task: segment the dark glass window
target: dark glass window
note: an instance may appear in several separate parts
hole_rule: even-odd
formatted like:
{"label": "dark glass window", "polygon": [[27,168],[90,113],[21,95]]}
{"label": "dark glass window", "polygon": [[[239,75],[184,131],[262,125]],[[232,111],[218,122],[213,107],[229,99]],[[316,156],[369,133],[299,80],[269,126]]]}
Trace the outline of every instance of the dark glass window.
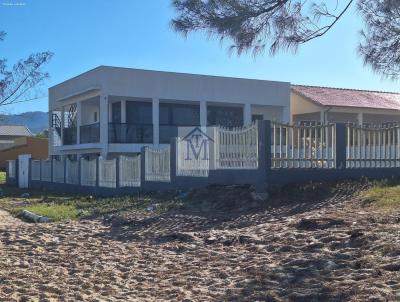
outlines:
{"label": "dark glass window", "polygon": [[152,103],[148,102],[128,101],[126,103],[126,122],[129,124],[152,124]]}
{"label": "dark glass window", "polygon": [[170,123],[170,107],[167,105],[169,104],[160,104],[159,109],[159,121],[160,125],[169,125]]}
{"label": "dark glass window", "polygon": [[174,104],[162,103],[159,110],[160,116],[160,125],[188,126],[198,126],[200,122],[200,110],[198,105]]}
{"label": "dark glass window", "polygon": [[212,106],[208,106],[207,111],[207,123],[212,126],[217,125],[227,127],[234,127],[243,126],[243,108],[239,107],[234,107]]}
{"label": "dark glass window", "polygon": [[112,103],[112,122],[115,123],[121,123],[121,102],[114,102],[116,103]]}
{"label": "dark glass window", "polygon": [[199,126],[200,122],[200,110],[199,105],[177,104],[161,103],[159,108],[159,112],[160,128],[159,137],[160,143],[169,143],[171,138],[178,136],[178,127],[191,126]]}

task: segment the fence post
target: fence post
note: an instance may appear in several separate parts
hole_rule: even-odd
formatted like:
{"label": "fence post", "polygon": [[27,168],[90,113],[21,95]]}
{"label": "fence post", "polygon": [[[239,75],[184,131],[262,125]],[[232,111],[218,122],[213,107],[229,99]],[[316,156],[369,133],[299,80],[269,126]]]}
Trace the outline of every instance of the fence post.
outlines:
{"label": "fence post", "polygon": [[117,156],[116,161],[116,188],[120,188],[120,156]]}
{"label": "fence post", "polygon": [[67,167],[67,156],[64,156],[64,160],[63,165],[64,168],[63,173],[64,171],[63,175],[64,183],[63,181],[64,185],[66,183]]}
{"label": "fence post", "polygon": [[171,138],[170,143],[170,175],[171,185],[175,185],[176,181],[177,160],[177,146],[179,138],[177,137],[173,137],[175,138]]}
{"label": "fence post", "polygon": [[99,169],[99,157],[97,157],[96,160],[96,187],[99,187],[100,176]]}
{"label": "fence post", "polygon": [[216,146],[217,142],[218,144],[218,139],[217,135],[218,135],[216,126],[211,127],[211,129],[212,134],[211,135],[212,141],[209,145],[209,170],[216,170],[217,168],[217,163]]}
{"label": "fence post", "polygon": [[258,120],[257,123],[258,145],[258,175],[256,183],[256,190],[259,192],[265,192],[267,185],[268,177],[271,167],[271,122],[268,120]]}
{"label": "fence post", "polygon": [[81,186],[81,180],[82,176],[81,173],[82,175],[81,168],[82,168],[81,165],[81,160],[82,158],[80,154],[77,155],[78,167],[78,185]]}
{"label": "fence post", "polygon": [[336,144],[335,149],[335,156],[336,154],[335,165],[336,169],[345,169],[346,167],[346,124],[342,123],[338,123],[334,126],[336,127],[335,136],[335,140]]}
{"label": "fence post", "polygon": [[32,158],[29,158],[28,171],[28,187],[29,189],[31,187],[30,183],[31,185],[32,175]]}
{"label": "fence post", "polygon": [[54,159],[52,155],[50,158],[50,164],[51,162],[50,167],[51,167],[50,171],[51,169],[50,178],[50,182],[54,182],[53,177],[54,177],[53,172],[53,163]]}
{"label": "fence post", "polygon": [[14,171],[16,186],[19,187],[19,159],[17,156],[17,159],[15,161],[15,165],[14,169],[15,169]]}
{"label": "fence post", "polygon": [[141,187],[143,188],[145,184],[145,180],[146,164],[146,148],[149,148],[147,147],[142,147],[141,150],[141,163],[140,167],[141,169],[140,173],[141,183]]}
{"label": "fence post", "polygon": [[10,184],[9,173],[10,170],[9,165],[10,165],[8,160],[7,162],[6,160],[7,165],[6,163],[6,183],[7,185]]}

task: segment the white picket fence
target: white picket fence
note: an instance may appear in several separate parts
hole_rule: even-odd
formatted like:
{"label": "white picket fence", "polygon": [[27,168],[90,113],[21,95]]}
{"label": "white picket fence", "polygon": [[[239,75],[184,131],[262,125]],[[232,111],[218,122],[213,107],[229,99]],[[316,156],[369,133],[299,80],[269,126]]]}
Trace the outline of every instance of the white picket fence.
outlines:
{"label": "white picket fence", "polygon": [[31,176],[32,180],[39,181],[41,180],[40,174],[40,170],[41,162],[40,160],[32,160],[31,163]]}
{"label": "white picket fence", "polygon": [[62,160],[55,160],[54,158],[53,163],[53,182],[60,183],[64,183],[64,161]]}
{"label": "white picket fence", "polygon": [[96,181],[97,177],[96,173],[97,173],[96,163],[96,159],[88,160],[87,160],[83,158],[81,160],[81,185],[86,186],[96,186]]}
{"label": "white picket fence", "polygon": [[170,182],[171,178],[170,177],[170,147],[163,149],[159,149],[145,148],[145,181],[151,181]]}
{"label": "white picket fence", "polygon": [[348,124],[346,127],[346,134],[347,138],[346,147],[346,164],[347,168],[385,168],[400,167],[400,126],[396,125],[389,127],[369,128]]}
{"label": "white picket fence", "polygon": [[51,176],[52,171],[51,168],[51,160],[47,159],[49,160],[42,160],[41,163],[41,181],[45,181],[50,182],[52,181]]}
{"label": "white picket fence", "polygon": [[67,158],[66,161],[66,177],[65,182],[68,184],[79,184],[79,161],[77,160],[74,161]]}
{"label": "white picket fence", "polygon": [[136,155],[138,156],[130,157],[124,156],[120,156],[119,161],[119,181],[120,187],[140,187],[141,181],[141,159],[140,155]]}
{"label": "white picket fence", "polygon": [[335,151],[336,143],[335,136],[336,126],[333,124],[310,126],[282,124],[273,121],[272,126],[271,146],[272,168],[278,169],[285,168],[335,168]]}
{"label": "white picket fence", "polygon": [[214,151],[215,169],[258,169],[258,136],[257,125],[254,124],[248,127],[244,127],[229,129],[220,127],[216,128],[216,132],[214,136]]}
{"label": "white picket fence", "polygon": [[100,157],[99,162],[99,185],[100,187],[104,187],[115,188],[116,186],[116,159],[109,160],[101,159]]}
{"label": "white picket fence", "polygon": [[198,150],[199,154],[192,154],[189,143],[186,141],[178,138],[177,142],[176,151],[176,176],[202,177],[208,177],[210,168],[210,148],[209,144],[203,145],[201,150]]}
{"label": "white picket fence", "polygon": [[15,178],[16,176],[16,160],[9,160],[7,161],[8,163],[8,177],[11,178]]}

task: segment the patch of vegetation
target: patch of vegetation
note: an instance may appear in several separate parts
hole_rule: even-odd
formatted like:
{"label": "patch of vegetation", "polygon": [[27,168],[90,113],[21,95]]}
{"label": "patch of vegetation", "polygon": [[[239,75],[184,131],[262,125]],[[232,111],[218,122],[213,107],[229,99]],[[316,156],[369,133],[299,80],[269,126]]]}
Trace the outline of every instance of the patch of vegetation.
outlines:
{"label": "patch of vegetation", "polygon": [[6,172],[0,172],[0,184],[5,184],[6,182]]}
{"label": "patch of vegetation", "polygon": [[132,196],[105,198],[97,198],[90,196],[75,196],[39,191],[29,191],[29,198],[24,198],[22,195],[25,191],[19,189],[2,186],[5,197],[0,199],[0,206],[11,213],[16,216],[24,210],[27,210],[41,216],[45,216],[49,218],[53,221],[59,221],[83,218],[89,218],[112,214],[122,215],[125,213],[149,214],[147,213],[157,214],[161,214],[166,212],[177,205],[179,202],[175,197],[176,194],[154,194],[142,196],[138,195]]}
{"label": "patch of vegetation", "polygon": [[51,219],[51,221],[57,221],[66,220],[77,219],[79,215],[79,212],[76,207],[72,204],[49,204],[43,203],[45,204],[34,204],[23,207],[18,207],[11,209],[11,213],[16,216],[22,212],[23,210],[27,210],[41,216],[45,216]]}
{"label": "patch of vegetation", "polygon": [[387,208],[400,207],[400,185],[390,186],[377,184],[361,194],[361,198],[363,199],[366,204],[370,204],[377,207],[382,208]]}

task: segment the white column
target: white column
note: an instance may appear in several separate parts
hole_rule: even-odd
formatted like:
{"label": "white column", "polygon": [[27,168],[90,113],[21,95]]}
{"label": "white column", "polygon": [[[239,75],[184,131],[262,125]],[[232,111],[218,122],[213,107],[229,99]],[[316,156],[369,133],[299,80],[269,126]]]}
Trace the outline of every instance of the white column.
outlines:
{"label": "white column", "polygon": [[246,126],[251,125],[252,121],[251,105],[250,103],[246,103],[244,104],[243,117],[243,122],[244,126]]}
{"label": "white column", "polygon": [[[202,129],[206,129],[207,125],[207,102],[205,101],[200,101],[200,125]],[[203,132],[205,131],[203,130],[202,130]]]}
{"label": "white column", "polygon": [[110,101],[108,104],[108,122],[111,122],[112,120],[112,104]]}
{"label": "white column", "polygon": [[77,144],[80,144],[80,127],[82,123],[82,102],[78,101],[80,102],[77,102],[77,133],[76,138],[77,136]]}
{"label": "white column", "polygon": [[121,103],[121,123],[126,123],[126,100],[122,100]]}
{"label": "white column", "polygon": [[362,126],[363,124],[363,113],[358,113],[357,115],[358,125]]}
{"label": "white column", "polygon": [[157,98],[153,98],[152,101],[152,111],[153,129],[153,144],[156,146],[160,145],[159,144],[159,99]]}
{"label": "white column", "polygon": [[104,94],[100,94],[100,120],[99,118],[100,125],[100,139],[101,149],[102,147],[101,155],[103,158],[107,158],[108,148],[108,100],[108,96]]}

